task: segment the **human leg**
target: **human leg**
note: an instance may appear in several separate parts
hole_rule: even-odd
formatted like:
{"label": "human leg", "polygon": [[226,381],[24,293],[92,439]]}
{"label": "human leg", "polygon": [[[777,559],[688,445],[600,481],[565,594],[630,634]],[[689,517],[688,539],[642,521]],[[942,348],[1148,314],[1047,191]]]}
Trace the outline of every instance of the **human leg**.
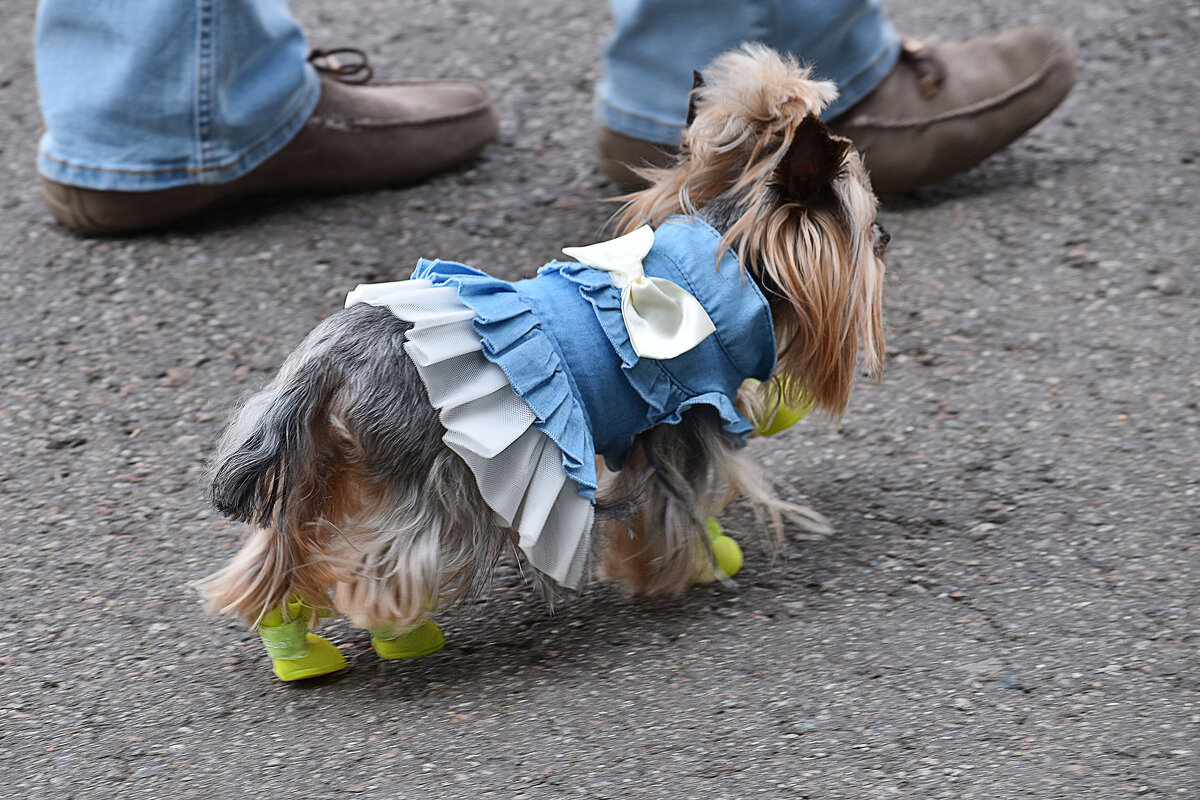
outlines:
{"label": "human leg", "polygon": [[84,233],[123,233],[167,224],[236,198],[272,192],[353,190],[412,183],[474,156],[498,131],[495,110],[483,87],[462,81],[417,81],[391,84],[349,85],[327,70],[319,73],[307,59],[307,43],[282,0],[194,0],[190,2],[130,4],[119,0],[41,0],[36,48],[40,95],[47,128],[39,154],[43,198],[59,221]]}
{"label": "human leg", "polygon": [[838,82],[841,96],[823,115],[835,132],[852,139],[864,156],[877,192],[908,191],[968,169],[1025,132],[1060,103],[1074,82],[1074,50],[1064,36],[1042,25],[956,42],[931,42],[928,46],[899,41],[876,0],[743,0],[734,3],[706,0],[697,6],[680,0],[612,0],[616,25],[605,59],[607,75],[599,90],[600,164],[608,176],[627,189],[641,184],[629,165],[661,165],[672,158],[685,121],[692,69],[702,69],[711,55],[753,39],[793,53],[814,66],[814,76]]}
{"label": "human leg", "polygon": [[880,8],[880,0],[851,0],[847,3],[821,0],[612,0],[615,25],[605,53],[605,77],[599,88],[599,116],[604,127],[627,136],[668,145],[678,144],[685,121],[693,70],[700,70],[719,54],[748,41],[762,42],[780,51],[789,51],[814,64],[816,78],[832,80],[839,85],[840,97],[826,113],[835,115],[866,96],[889,72],[899,55],[899,39]]}
{"label": "human leg", "polygon": [[57,182],[97,190],[145,191],[197,183],[221,183],[244,175],[286,144],[300,129],[318,102],[320,88],[317,74],[307,62],[307,42],[282,0],[200,0],[164,3],[121,0],[42,0],[38,13],[35,46],[40,100],[47,127],[39,149],[39,170],[44,177]]}

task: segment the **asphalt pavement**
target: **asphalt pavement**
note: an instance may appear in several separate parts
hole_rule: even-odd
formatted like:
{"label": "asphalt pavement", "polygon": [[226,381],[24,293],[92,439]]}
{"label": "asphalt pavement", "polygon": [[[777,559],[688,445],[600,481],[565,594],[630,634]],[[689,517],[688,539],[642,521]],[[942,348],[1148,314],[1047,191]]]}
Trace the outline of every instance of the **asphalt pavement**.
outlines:
{"label": "asphalt pavement", "polygon": [[[780,480],[830,517],[837,533],[823,542],[790,538],[778,559],[753,550],[735,584],[698,587],[678,600],[641,602],[598,584],[552,616],[507,565],[484,602],[443,615],[447,649],[417,662],[379,662],[362,633],[337,620],[325,628],[352,662],[342,676],[301,686],[276,682],[253,634],[203,613],[190,584],[228,559],[242,534],[204,504],[203,464],[232,405],[266,380],[290,349],[359,282],[405,278],[419,256],[456,259],[516,278],[555,256],[561,246],[602,238],[615,191],[594,166],[592,99],[609,22],[607,4],[528,0],[293,4],[315,46],[354,45],[369,52],[379,77],[471,77],[490,87],[503,117],[501,137],[473,164],[415,188],[338,197],[255,200],[167,232],[128,238],[81,238],[55,225],[35,194],[34,148],[39,131],[31,47],[33,4],[4,0],[0,29],[0,798],[704,798],[926,798],[1200,798],[1200,562],[1200,276],[1200,54],[1200,7],[1195,2],[896,0],[888,5],[902,31],[957,36],[1039,20],[1064,28],[1080,48],[1080,83],[1061,108],[1025,138],[979,167],[940,186],[885,201],[882,220],[893,236],[887,294],[887,363],[882,382],[862,381],[842,422],[809,421],[755,446]],[[753,520],[735,506],[726,525],[746,534]]]}

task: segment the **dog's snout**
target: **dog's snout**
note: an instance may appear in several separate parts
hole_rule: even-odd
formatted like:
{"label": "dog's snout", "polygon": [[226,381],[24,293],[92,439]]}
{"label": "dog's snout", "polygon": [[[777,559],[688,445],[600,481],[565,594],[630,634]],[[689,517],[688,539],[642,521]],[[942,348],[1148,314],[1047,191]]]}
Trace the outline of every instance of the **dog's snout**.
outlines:
{"label": "dog's snout", "polygon": [[873,224],[874,238],[874,249],[876,257],[882,257],[886,250],[891,239],[891,235],[888,232],[882,225],[877,222]]}

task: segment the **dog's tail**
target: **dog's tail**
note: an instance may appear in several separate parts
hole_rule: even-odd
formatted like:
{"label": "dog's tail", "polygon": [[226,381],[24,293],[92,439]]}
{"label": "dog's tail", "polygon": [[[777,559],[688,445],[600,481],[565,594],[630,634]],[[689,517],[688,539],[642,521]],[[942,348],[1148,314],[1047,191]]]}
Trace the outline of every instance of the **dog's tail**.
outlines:
{"label": "dog's tail", "polygon": [[211,502],[226,517],[252,525],[253,533],[231,564],[200,582],[199,588],[215,612],[236,614],[251,623],[295,594],[314,607],[329,605],[328,594],[331,578],[321,556],[332,533],[322,522],[323,512],[339,490],[332,485],[344,444],[333,439],[327,423],[342,380],[319,329],[285,363],[270,386],[250,398],[224,433],[211,464],[208,492]]}
{"label": "dog's tail", "polygon": [[320,459],[314,439],[314,421],[327,413],[335,386],[335,377],[309,363],[291,366],[290,374],[281,374],[271,386],[251,397],[222,437],[212,464],[208,489],[210,500],[220,512],[231,519],[263,527],[285,527],[289,502],[300,487],[311,486],[313,476],[305,476]]}

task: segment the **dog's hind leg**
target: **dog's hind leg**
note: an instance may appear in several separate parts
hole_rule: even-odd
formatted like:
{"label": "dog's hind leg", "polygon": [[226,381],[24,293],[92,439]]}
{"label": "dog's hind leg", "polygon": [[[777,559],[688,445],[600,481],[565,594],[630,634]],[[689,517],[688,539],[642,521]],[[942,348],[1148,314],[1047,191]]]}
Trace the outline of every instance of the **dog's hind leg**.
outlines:
{"label": "dog's hind leg", "polygon": [[288,602],[297,597],[309,609],[335,605],[357,625],[375,632],[382,653],[429,651],[436,636],[424,622],[433,609],[483,587],[506,537],[480,495],[470,468],[441,441],[445,431],[405,347],[408,325],[383,308],[359,304],[322,322],[287,360],[273,383],[249,401],[230,427],[215,457],[210,492],[215,506],[229,517],[250,523],[253,533],[233,562],[200,584],[215,611],[237,614],[253,626],[278,610],[287,625],[295,622]]}
{"label": "dog's hind leg", "polygon": [[322,426],[310,436],[323,440],[312,450],[321,466],[310,465],[302,474],[304,479],[295,483],[287,506],[255,529],[239,553],[227,566],[202,582],[200,588],[215,609],[238,614],[258,632],[272,661],[275,675],[285,681],[306,679],[344,669],[346,661],[333,643],[309,631],[321,618],[332,614],[331,592],[338,578],[339,566],[334,552],[342,520],[357,514],[372,492],[349,458],[347,448]]}
{"label": "dog's hind leg", "polygon": [[[339,557],[346,521],[356,519],[384,494],[374,474],[364,468],[360,444],[346,422],[360,395],[374,380],[375,365],[407,360],[403,352],[405,325],[383,310],[366,307],[337,314],[318,326],[287,360],[271,384],[248,401],[226,431],[213,462],[209,497],[226,516],[251,524],[249,539],[230,563],[198,584],[213,611],[235,614],[260,631],[278,669],[281,662],[308,659],[314,636],[305,632],[320,616],[318,609],[334,606],[330,595],[343,572]],[[311,665],[291,664],[283,672],[294,677],[311,677]],[[330,671],[341,657],[326,651],[323,671]]]}
{"label": "dog's hind leg", "polygon": [[435,652],[443,646],[444,636],[429,615],[462,597],[474,595],[486,585],[507,533],[496,524],[466,464],[436,438],[425,457],[415,457],[421,464],[420,477],[407,477],[398,469],[383,469],[388,453],[378,447],[369,449],[375,470],[391,476],[381,482],[379,501],[364,507],[361,515],[346,520],[342,528],[342,561],[348,565],[339,578],[336,590],[337,607],[356,625],[370,631],[375,650],[384,659],[412,658]]}
{"label": "dog's hind leg", "polygon": [[410,658],[437,651],[444,637],[428,615],[460,598],[476,594],[489,584],[493,566],[509,536],[496,522],[468,465],[442,441],[445,431],[415,365],[401,344],[408,326],[385,309],[355,306],[349,310],[373,328],[371,344],[361,337],[362,356],[343,360],[355,366],[349,380],[354,389],[352,401],[336,405],[332,423],[346,447],[359,496],[356,505],[347,504],[337,521],[338,536],[332,543],[339,566],[335,592],[338,608],[356,625],[370,631],[376,651],[384,658]]}

